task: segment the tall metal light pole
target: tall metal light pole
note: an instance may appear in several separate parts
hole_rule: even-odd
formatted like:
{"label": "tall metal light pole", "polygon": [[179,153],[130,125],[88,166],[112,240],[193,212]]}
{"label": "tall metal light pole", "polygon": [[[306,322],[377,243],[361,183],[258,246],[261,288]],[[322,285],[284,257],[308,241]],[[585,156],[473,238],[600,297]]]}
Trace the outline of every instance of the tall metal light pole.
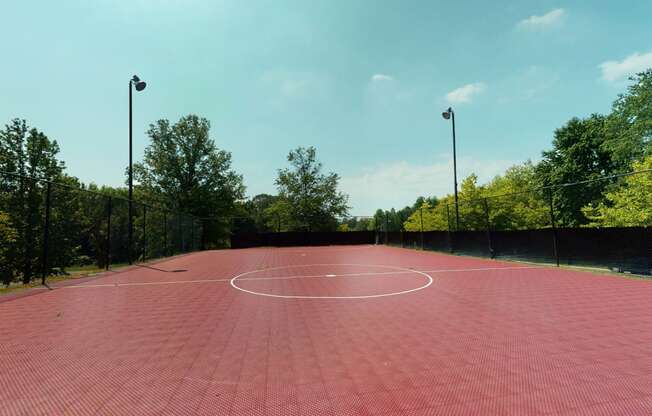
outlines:
{"label": "tall metal light pole", "polygon": [[133,232],[133,168],[132,164],[133,160],[132,155],[132,86],[135,86],[137,91],[141,91],[145,89],[146,83],[140,79],[136,74],[129,80],[129,150],[128,187],[128,235],[128,256],[129,264],[132,264]]}
{"label": "tall metal light pole", "polygon": [[447,110],[442,113],[443,118],[447,120],[450,119],[452,120],[453,151],[454,187],[454,197],[456,221],[456,231],[460,230],[459,229],[459,218],[458,195],[458,188],[456,166],[456,144],[455,121],[455,114],[452,108],[450,106]]}

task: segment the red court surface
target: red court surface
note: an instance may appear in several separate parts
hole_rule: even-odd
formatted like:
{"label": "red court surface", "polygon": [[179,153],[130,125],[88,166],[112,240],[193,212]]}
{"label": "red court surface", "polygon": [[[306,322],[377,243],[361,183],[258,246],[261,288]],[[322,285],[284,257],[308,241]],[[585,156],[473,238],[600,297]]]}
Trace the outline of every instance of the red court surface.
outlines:
{"label": "red court surface", "polygon": [[165,261],[150,268],[137,268],[0,303],[0,414],[5,415],[407,415],[652,415],[652,282],[379,246],[307,248],[259,249],[202,252]]}

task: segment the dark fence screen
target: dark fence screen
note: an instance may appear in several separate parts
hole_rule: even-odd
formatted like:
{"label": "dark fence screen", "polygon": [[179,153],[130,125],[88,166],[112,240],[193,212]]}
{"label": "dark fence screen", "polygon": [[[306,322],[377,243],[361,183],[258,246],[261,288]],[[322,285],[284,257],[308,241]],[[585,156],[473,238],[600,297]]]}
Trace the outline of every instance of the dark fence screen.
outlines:
{"label": "dark fence screen", "polygon": [[500,231],[491,231],[493,253],[495,257],[516,260],[544,262],[547,263],[556,262],[555,245],[555,237],[553,229],[526,230]]}
{"label": "dark fence screen", "polygon": [[237,233],[231,236],[231,248],[243,248],[273,246],[279,247],[298,246],[351,245],[368,244],[372,244],[376,243],[376,233],[373,231],[354,231],[350,232],[292,232],[270,233]]}
{"label": "dark fence screen", "polygon": [[652,227],[624,227],[622,228],[574,228],[498,231],[472,231],[376,232],[372,231],[326,232],[236,233],[231,236],[231,248],[310,246],[372,244],[385,244],[407,248],[429,250],[457,254],[513,260],[608,268],[640,274],[652,274]]}
{"label": "dark fence screen", "polygon": [[447,252],[458,254],[528,261],[547,262],[570,265],[602,267],[640,274],[652,274],[652,228],[646,227],[612,228],[573,228],[501,231],[467,231],[451,232],[437,231],[380,233],[380,242],[402,247]]}
{"label": "dark fence screen", "polygon": [[587,265],[604,265],[624,271],[647,274],[652,274],[652,228],[646,227],[630,227],[626,228],[606,228],[594,229],[590,228],[570,229],[559,229],[558,234],[560,262],[564,264]]}

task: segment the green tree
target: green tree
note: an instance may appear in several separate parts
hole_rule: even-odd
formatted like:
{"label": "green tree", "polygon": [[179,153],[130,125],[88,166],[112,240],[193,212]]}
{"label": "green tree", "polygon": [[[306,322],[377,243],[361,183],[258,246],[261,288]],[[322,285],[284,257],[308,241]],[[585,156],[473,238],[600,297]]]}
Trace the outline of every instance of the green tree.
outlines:
{"label": "green tree", "polygon": [[347,232],[352,231],[347,223],[342,223],[338,225],[337,230],[337,231],[342,232]]}
{"label": "green tree", "polygon": [[607,126],[609,134],[603,146],[611,154],[620,171],[628,170],[633,161],[640,159],[644,155],[652,154],[652,69],[646,70],[629,79],[634,82],[627,89],[626,93],[620,94],[613,104],[612,111],[608,119]]}
{"label": "green tree", "polygon": [[386,228],[386,223],[385,219],[386,217],[385,213],[386,212],[381,209],[377,209],[375,213],[374,212],[373,221],[374,225],[378,231],[384,231]]}
{"label": "green tree", "polygon": [[427,203],[429,206],[433,207],[439,204],[439,199],[435,196],[427,197],[419,196],[415,201],[411,207],[410,215]]}
{"label": "green tree", "polygon": [[504,230],[521,229],[534,229],[546,227],[550,225],[548,201],[545,197],[544,192],[536,189],[537,185],[536,167],[528,160],[523,164],[510,167],[504,174],[496,176],[490,183],[485,186],[485,194],[488,198],[488,205],[492,229]]}
{"label": "green tree", "polygon": [[231,233],[246,232],[275,232],[278,228],[278,217],[269,213],[268,210],[278,198],[277,196],[268,194],[259,194],[246,200],[237,202],[232,221]]}
{"label": "green tree", "polygon": [[78,178],[72,177],[62,173],[59,177],[56,185],[51,185],[51,207],[49,237],[49,264],[56,267],[62,272],[71,265],[80,265],[89,263],[91,259],[86,259],[91,253],[90,247],[87,243],[90,225],[97,216],[93,214],[102,207],[99,196],[85,192],[85,188]]}
{"label": "green tree", "polygon": [[[619,227],[652,226],[652,172],[646,172],[625,177],[622,185],[605,193],[605,201],[595,205],[589,204],[581,210],[592,222],[588,225],[606,227]],[[652,156],[648,156],[642,160],[634,163],[632,167],[634,171],[652,170]]]}
{"label": "green tree", "polygon": [[337,190],[340,176],[333,172],[326,174],[322,173],[322,164],[316,159],[316,149],[312,147],[299,147],[289,153],[287,159],[290,163],[290,167],[278,171],[278,176],[276,180],[280,199],[269,208],[270,213],[275,211],[279,215],[283,214],[290,230],[336,230],[338,223],[337,218],[347,215],[348,209],[348,196]]}
{"label": "green tree", "polygon": [[301,228],[297,223],[293,208],[288,200],[280,197],[276,197],[273,203],[272,203],[265,209],[264,213],[267,220],[266,226],[275,232],[280,231],[280,232],[293,231]]}
{"label": "green tree", "polygon": [[[564,126],[555,131],[552,150],[543,152],[543,159],[536,168],[542,185],[554,185],[596,179],[602,176],[614,173],[616,167],[609,151],[604,145],[607,135],[605,127],[605,116],[595,114],[585,119],[573,118]],[[603,180],[575,187],[571,186],[556,188],[553,192],[555,208],[560,224],[564,226],[578,226],[588,222],[581,209],[589,203],[596,203],[600,201],[606,184]]]}
{"label": "green tree", "polygon": [[1,203],[18,233],[15,243],[9,247],[9,256],[12,268],[21,276],[24,283],[29,283],[38,267],[37,248],[41,246],[44,184],[35,178],[57,181],[61,177],[64,167],[64,163],[58,160],[59,146],[55,140],[50,140],[46,135],[35,128],[29,128],[25,120],[13,119],[0,133],[0,171],[14,173],[20,176],[2,174],[1,191],[3,195]]}
{"label": "green tree", "polygon": [[[210,125],[209,120],[193,115],[187,115],[171,126],[169,120],[160,120],[150,126],[148,133],[152,143],[145,149],[143,162],[134,165],[134,174],[140,185],[145,190],[144,197],[152,199],[156,202],[165,201],[171,210],[182,211],[197,217],[230,217],[235,212],[236,202],[244,198],[244,187],[242,177],[231,168],[231,154],[223,150],[219,150],[209,135]],[[204,246],[218,243],[213,233],[220,232],[224,238],[223,222],[216,221],[204,227],[202,239]]]}
{"label": "green tree", "polygon": [[369,217],[349,217],[344,220],[340,225],[347,224],[347,231],[373,231],[374,229],[373,218]]}
{"label": "green tree", "polygon": [[[484,187],[477,185],[478,178],[476,174],[471,174],[461,182],[459,194],[459,214],[460,230],[482,230],[486,229],[486,219],[484,203],[483,199],[485,194]],[[455,225],[454,212],[454,204],[450,211],[451,220],[451,224]]]}
{"label": "green tree", "polygon": [[[452,203],[453,199],[450,195],[435,202],[427,200],[423,201],[422,205],[411,214],[404,223],[404,229],[407,231],[421,231],[421,227],[423,222],[423,231],[440,231],[449,229],[449,215],[454,215],[454,206]],[[447,214],[446,206],[449,205],[449,211]]]}
{"label": "green tree", "polygon": [[[438,201],[437,197],[427,197],[419,196],[411,206],[406,206],[399,210],[393,208],[388,211],[383,211],[383,215],[386,219],[387,225],[389,230],[394,232],[404,230],[408,231],[405,227],[405,223],[423,206],[434,207],[438,205]],[[418,224],[420,228],[420,219]],[[386,221],[384,217],[382,221]]]}
{"label": "green tree", "polygon": [[14,245],[17,239],[18,234],[12,226],[10,218],[7,213],[0,211],[0,279],[4,285],[9,285],[14,277],[14,271],[11,265],[10,253],[11,253],[10,247]]}

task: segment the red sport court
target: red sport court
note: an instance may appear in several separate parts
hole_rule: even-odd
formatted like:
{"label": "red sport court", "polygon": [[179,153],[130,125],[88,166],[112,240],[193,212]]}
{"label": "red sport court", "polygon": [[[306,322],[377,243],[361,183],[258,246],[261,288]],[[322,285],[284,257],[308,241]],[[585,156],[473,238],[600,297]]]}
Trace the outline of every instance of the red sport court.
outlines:
{"label": "red sport court", "polygon": [[263,248],[199,252],[78,282],[0,302],[0,415],[8,415],[478,415],[652,415],[652,286],[649,281],[381,246],[332,246],[328,247]]}

